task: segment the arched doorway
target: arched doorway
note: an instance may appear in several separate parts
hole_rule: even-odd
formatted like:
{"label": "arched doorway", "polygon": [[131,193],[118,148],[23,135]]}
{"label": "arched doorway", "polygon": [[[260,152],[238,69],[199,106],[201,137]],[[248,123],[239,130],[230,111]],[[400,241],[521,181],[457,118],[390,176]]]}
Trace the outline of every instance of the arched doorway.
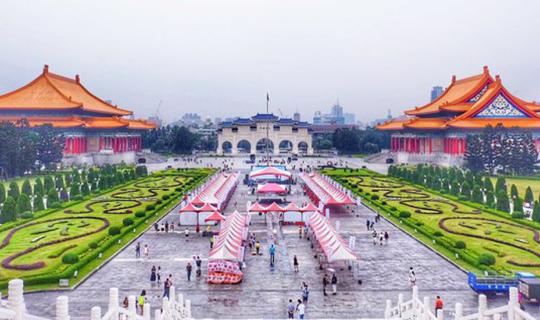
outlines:
{"label": "arched doorway", "polygon": [[237,147],[238,153],[243,154],[250,154],[251,152],[251,143],[247,140],[243,139],[238,142]]}
{"label": "arched doorway", "polygon": [[289,153],[292,151],[293,145],[291,141],[289,140],[282,140],[279,145],[279,152],[282,153]]}
{"label": "arched doorway", "polygon": [[232,143],[228,141],[224,141],[222,144],[222,149],[224,154],[230,154],[232,151]]}
{"label": "arched doorway", "polygon": [[307,154],[308,150],[308,144],[306,142],[302,141],[298,143],[298,146],[299,154],[303,154],[303,155]]}
{"label": "arched doorway", "polygon": [[257,153],[265,154],[267,146],[268,146],[268,152],[269,154],[273,154],[274,150],[274,146],[273,142],[269,139],[263,138],[264,139],[260,139],[257,143],[256,148]]}

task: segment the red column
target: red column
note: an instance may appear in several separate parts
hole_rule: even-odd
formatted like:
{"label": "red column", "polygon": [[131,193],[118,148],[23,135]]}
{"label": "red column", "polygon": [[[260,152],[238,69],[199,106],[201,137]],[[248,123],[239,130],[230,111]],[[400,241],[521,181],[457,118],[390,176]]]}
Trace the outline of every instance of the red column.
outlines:
{"label": "red column", "polygon": [[463,149],[463,154],[465,154],[466,150],[466,138],[464,138],[463,141],[463,148],[462,151]]}
{"label": "red column", "polygon": [[428,144],[429,146],[429,152],[431,155],[432,151],[432,139],[434,138],[429,138]]}

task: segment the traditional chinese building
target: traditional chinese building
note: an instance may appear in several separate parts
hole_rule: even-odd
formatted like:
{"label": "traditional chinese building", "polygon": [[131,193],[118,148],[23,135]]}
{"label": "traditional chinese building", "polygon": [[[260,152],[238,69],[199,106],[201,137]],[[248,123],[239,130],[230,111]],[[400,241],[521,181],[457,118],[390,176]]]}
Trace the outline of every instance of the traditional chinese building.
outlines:
{"label": "traditional chinese building", "polygon": [[462,163],[466,148],[466,135],[473,133],[479,133],[484,127],[501,125],[506,128],[518,128],[531,130],[536,141],[536,145],[540,147],[540,117],[537,113],[540,109],[540,104],[525,101],[511,94],[503,85],[499,76],[492,77],[485,66],[482,74],[457,80],[454,75],[450,84],[438,98],[426,105],[405,111],[406,119],[392,120],[377,126],[378,129],[392,131],[390,154],[398,163],[415,163],[430,162],[448,165],[458,165]]}
{"label": "traditional chinese building", "polygon": [[117,107],[106,101],[100,99],[83,86],[78,75],[73,79],[49,72],[46,64],[42,74],[28,84],[14,91],[0,95],[0,121],[16,122],[23,119],[27,120],[30,128],[46,124],[50,124],[60,134],[65,137],[64,158],[64,163],[82,163],[95,164],[124,162],[131,163],[135,161],[135,153],[141,151],[142,145],[141,135],[142,131],[154,128],[154,124],[141,120],[126,119],[125,116],[132,116],[132,112]]}

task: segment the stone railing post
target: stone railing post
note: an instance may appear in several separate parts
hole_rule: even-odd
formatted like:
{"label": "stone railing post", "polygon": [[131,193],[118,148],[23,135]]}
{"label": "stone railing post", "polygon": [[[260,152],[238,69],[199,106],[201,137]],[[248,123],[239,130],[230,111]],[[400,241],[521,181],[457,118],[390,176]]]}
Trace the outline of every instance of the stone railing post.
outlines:
{"label": "stone railing post", "polygon": [[56,320],[70,320],[69,311],[69,300],[67,296],[58,296],[56,300]]}
{"label": "stone railing post", "polygon": [[14,279],[9,281],[8,288],[8,303],[7,305],[9,309],[15,312],[15,318],[12,320],[23,320],[26,310],[23,293],[23,281],[20,279]]}
{"label": "stone railing post", "polygon": [[484,318],[484,314],[487,309],[487,299],[486,295],[482,294],[479,295],[478,309],[479,317],[478,319],[483,320]]}
{"label": "stone railing post", "polygon": [[401,317],[402,313],[403,298],[403,294],[399,293],[401,294],[398,294],[398,305],[397,303],[398,311],[398,316]]}
{"label": "stone railing post", "polygon": [[515,310],[518,306],[519,302],[518,301],[518,289],[515,287],[511,287],[509,291],[508,315],[508,320],[515,320],[515,314],[516,314]]}
{"label": "stone railing post", "polygon": [[439,309],[438,311],[437,309],[437,315],[436,313],[437,320],[444,320],[444,314],[443,310]]}
{"label": "stone railing post", "polygon": [[187,320],[192,318],[191,311],[191,300],[187,299],[185,301],[185,312]]}
{"label": "stone railing post", "polygon": [[428,296],[425,296],[423,300],[424,309],[423,320],[428,320],[429,318],[429,316],[430,300]]}
{"label": "stone railing post", "polygon": [[169,313],[170,304],[169,303],[169,299],[165,297],[164,296],[162,303],[162,312],[161,316],[168,315]]}
{"label": "stone railing post", "polygon": [[418,298],[418,288],[415,284],[412,289],[412,299],[413,301],[412,306],[414,310],[414,316],[415,314],[418,319],[419,314],[418,309],[418,302],[417,304]]}
{"label": "stone railing post", "polygon": [[155,310],[155,317],[154,315],[155,320],[161,320],[161,311],[159,308]]}
{"label": "stone railing post", "polygon": [[183,306],[184,304],[184,298],[183,294],[179,293],[178,295],[177,293],[177,302],[178,304]]}
{"label": "stone railing post", "polygon": [[110,288],[109,293],[109,301],[108,310],[113,312],[112,313],[111,318],[116,319],[118,318],[119,297],[119,296],[117,288]]}
{"label": "stone railing post", "polygon": [[175,287],[173,286],[170,287],[169,302],[172,304],[174,304],[176,297]]}
{"label": "stone railing post", "polygon": [[391,310],[392,304],[390,299],[388,299],[386,300],[385,315],[385,319],[390,319],[391,317]]}
{"label": "stone railing post", "polygon": [[143,307],[143,319],[146,320],[151,320],[151,307],[149,303],[145,303]]}
{"label": "stone railing post", "polygon": [[134,295],[130,295],[129,297],[128,295],[128,319],[130,319],[131,320],[136,318],[137,312],[136,298]]}
{"label": "stone railing post", "polygon": [[463,307],[461,303],[456,303],[455,308],[455,320],[460,320],[463,316]]}
{"label": "stone railing post", "polygon": [[101,320],[101,308],[98,306],[93,306],[91,310],[91,320]]}

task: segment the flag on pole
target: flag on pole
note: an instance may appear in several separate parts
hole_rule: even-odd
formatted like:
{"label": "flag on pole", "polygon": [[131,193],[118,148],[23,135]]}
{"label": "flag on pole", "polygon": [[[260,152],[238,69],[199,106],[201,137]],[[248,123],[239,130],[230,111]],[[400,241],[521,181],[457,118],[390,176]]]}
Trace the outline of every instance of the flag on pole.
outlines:
{"label": "flag on pole", "polygon": [[267,103],[269,100],[269,93],[267,91]]}

